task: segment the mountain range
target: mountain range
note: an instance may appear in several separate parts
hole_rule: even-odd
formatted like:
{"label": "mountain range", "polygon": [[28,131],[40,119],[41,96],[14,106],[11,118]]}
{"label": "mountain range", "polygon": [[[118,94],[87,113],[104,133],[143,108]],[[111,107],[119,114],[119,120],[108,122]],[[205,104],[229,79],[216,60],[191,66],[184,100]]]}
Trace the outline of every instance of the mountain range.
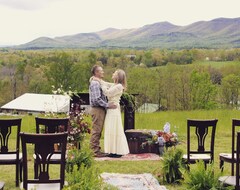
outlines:
{"label": "mountain range", "polygon": [[29,42],[28,43],[13,47],[17,49],[33,49],[56,48],[134,48],[138,49],[155,48],[168,48],[172,49],[193,48],[240,48],[240,17],[238,18],[217,18],[210,21],[200,21],[184,26],[175,25],[168,22],[160,22],[143,26],[143,27],[128,29],[122,29],[108,28],[101,31],[89,33],[80,33],[73,35],[51,38],[45,37],[41,37]]}

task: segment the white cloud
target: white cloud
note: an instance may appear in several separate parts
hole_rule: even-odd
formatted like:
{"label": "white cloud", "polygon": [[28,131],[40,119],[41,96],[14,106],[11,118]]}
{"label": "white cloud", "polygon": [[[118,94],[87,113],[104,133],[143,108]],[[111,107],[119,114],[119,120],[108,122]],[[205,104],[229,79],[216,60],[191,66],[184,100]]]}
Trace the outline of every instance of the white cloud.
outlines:
{"label": "white cloud", "polygon": [[56,1],[62,1],[60,0],[0,0],[0,5],[3,5],[8,7],[11,8],[23,10],[36,10],[41,9],[47,6],[48,6],[48,4],[53,2]]}

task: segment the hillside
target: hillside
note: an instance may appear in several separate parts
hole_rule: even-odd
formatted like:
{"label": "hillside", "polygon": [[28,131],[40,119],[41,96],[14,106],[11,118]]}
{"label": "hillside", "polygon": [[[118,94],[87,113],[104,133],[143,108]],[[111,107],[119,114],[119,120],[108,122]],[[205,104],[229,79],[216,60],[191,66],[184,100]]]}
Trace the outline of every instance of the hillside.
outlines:
{"label": "hillside", "polygon": [[126,29],[120,29],[110,28],[94,33],[81,33],[73,35],[51,38],[41,37],[25,44],[13,47],[19,49],[58,48],[97,48],[101,47],[110,48],[152,48],[156,47],[161,48],[229,48],[240,48],[240,17],[238,18],[219,18],[209,21],[199,21],[186,26],[180,26],[174,25],[168,22],[162,22],[146,25],[140,28]]}

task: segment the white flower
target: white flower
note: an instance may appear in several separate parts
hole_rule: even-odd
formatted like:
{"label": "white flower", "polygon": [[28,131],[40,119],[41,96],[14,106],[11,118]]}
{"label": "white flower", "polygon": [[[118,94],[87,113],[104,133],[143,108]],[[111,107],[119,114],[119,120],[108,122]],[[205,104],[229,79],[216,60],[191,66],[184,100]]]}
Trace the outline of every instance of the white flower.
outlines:
{"label": "white flower", "polygon": [[173,137],[177,137],[177,135],[174,131],[172,134]]}
{"label": "white flower", "polygon": [[165,133],[170,133],[170,123],[169,122],[165,122],[167,123],[165,124],[163,129]]}
{"label": "white flower", "polygon": [[151,130],[150,133],[153,137],[154,136],[158,133],[154,130]]}
{"label": "white flower", "polygon": [[160,137],[158,137],[158,142],[159,146],[164,146],[165,140],[162,136]]}
{"label": "white flower", "polygon": [[54,93],[52,94],[57,94],[57,91],[55,90],[51,91]]}

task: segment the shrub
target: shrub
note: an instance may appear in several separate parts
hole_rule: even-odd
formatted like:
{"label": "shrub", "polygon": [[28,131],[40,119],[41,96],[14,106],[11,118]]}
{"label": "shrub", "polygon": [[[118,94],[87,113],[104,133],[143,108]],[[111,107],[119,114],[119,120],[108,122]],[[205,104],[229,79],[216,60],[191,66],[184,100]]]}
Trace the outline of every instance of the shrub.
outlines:
{"label": "shrub", "polygon": [[67,173],[66,175],[66,179],[68,183],[68,186],[66,186],[62,189],[65,190],[118,190],[118,188],[104,182],[101,177],[98,168],[92,166],[88,168],[83,165],[79,168],[75,165],[71,173]]}
{"label": "shrub", "polygon": [[71,173],[67,173],[66,178],[67,178],[68,186],[67,186],[63,189],[68,190],[77,190],[81,189],[88,190],[101,190],[101,188],[103,185],[102,178],[101,180],[99,172],[96,168],[90,167],[88,168],[83,166],[83,165],[79,168],[75,165]]}
{"label": "shrub", "polygon": [[163,172],[163,179],[168,183],[179,183],[183,178],[183,172],[186,167],[184,163],[182,158],[183,154],[182,150],[173,148],[164,153],[163,158],[163,164],[162,168]]}
{"label": "shrub", "polygon": [[83,141],[81,148],[82,149],[77,149],[77,148],[69,150],[68,155],[68,157],[66,163],[66,170],[68,173],[73,171],[74,166],[77,166],[77,170],[78,168],[79,170],[82,165],[87,168],[91,167],[91,166],[93,162],[93,158],[91,149],[86,145],[88,144]]}
{"label": "shrub", "polygon": [[215,172],[214,171],[214,165],[213,163],[209,164],[208,165],[206,169],[203,161],[200,161],[195,164],[195,165],[190,171],[186,173],[185,180],[186,186],[187,184],[187,189],[192,190],[219,190],[228,189],[232,187],[227,188],[222,186],[219,182],[218,179],[220,175]]}
{"label": "shrub", "polygon": [[66,166],[67,173],[66,174],[66,181],[68,182],[68,186],[64,186],[64,190],[77,190],[81,189],[86,190],[117,190],[117,188],[103,182],[102,178],[101,178],[99,170],[94,166],[94,162],[91,149],[89,148],[88,143],[87,143],[83,141],[82,143],[81,149],[77,149],[77,148],[69,150],[68,155]]}

